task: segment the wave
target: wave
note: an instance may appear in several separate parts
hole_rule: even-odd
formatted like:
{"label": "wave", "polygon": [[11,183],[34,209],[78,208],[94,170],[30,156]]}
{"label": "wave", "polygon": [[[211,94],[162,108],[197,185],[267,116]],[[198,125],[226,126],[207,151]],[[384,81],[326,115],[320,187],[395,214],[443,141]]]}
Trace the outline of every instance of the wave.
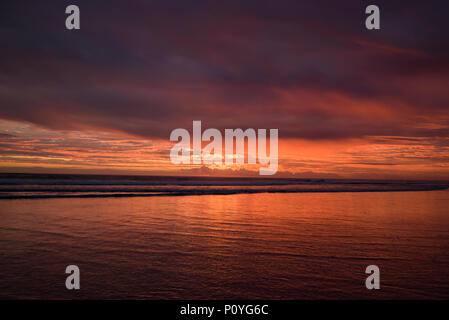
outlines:
{"label": "wave", "polygon": [[262,193],[308,193],[331,192],[381,192],[404,191],[419,191],[442,190],[449,187],[449,182],[401,181],[388,181],[313,179],[242,177],[173,177],[151,176],[118,176],[43,174],[0,174],[0,199],[31,199],[54,198],[142,197],[167,196],[213,195],[251,194]]}
{"label": "wave", "polygon": [[434,186],[427,185],[419,187],[373,188],[310,188],[306,189],[296,188],[283,189],[275,188],[260,188],[254,189],[248,188],[242,189],[238,188],[224,189],[215,188],[213,189],[170,189],[148,190],[114,190],[114,193],[109,190],[93,190],[86,192],[81,192],[77,190],[65,190],[54,192],[44,192],[16,191],[11,193],[7,192],[0,192],[0,199],[34,199],[57,198],[92,198],[121,197],[149,197],[180,196],[220,195],[250,194],[267,193],[326,193],[349,192],[399,192],[444,190],[449,187],[440,185]]}

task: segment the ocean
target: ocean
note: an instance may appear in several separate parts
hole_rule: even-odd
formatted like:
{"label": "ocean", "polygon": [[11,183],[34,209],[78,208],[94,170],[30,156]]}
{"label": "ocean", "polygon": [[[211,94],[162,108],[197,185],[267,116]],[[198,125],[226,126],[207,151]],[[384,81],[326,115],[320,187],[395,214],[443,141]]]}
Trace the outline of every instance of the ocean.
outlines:
{"label": "ocean", "polygon": [[[0,174],[0,298],[53,299],[409,299],[449,299],[449,195],[448,182],[243,178],[110,176],[74,175]],[[65,268],[69,265],[78,265],[81,275],[81,290],[67,290]],[[367,265],[377,265],[380,270],[380,290],[367,290],[365,285]]]}

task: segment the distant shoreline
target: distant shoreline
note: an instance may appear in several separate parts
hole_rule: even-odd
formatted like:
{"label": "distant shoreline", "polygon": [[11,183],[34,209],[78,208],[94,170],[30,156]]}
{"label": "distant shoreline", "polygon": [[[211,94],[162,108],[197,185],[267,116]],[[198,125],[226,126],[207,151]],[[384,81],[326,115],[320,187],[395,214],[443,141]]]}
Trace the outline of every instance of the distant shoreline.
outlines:
{"label": "distant shoreline", "polygon": [[449,179],[411,179],[365,178],[360,178],[308,177],[286,177],[278,176],[262,177],[258,175],[252,176],[219,176],[197,175],[153,175],[101,174],[79,173],[74,174],[58,173],[22,173],[0,172],[0,180],[14,177],[19,178],[28,178],[37,179],[41,178],[54,179],[68,179],[72,180],[78,178],[85,180],[96,180],[94,179],[110,180],[114,179],[123,180],[129,179],[137,181],[148,181],[161,179],[168,180],[184,181],[191,180],[198,180],[211,181],[218,180],[240,181],[238,180],[246,181],[250,180],[259,181],[299,181],[322,182],[339,182],[362,183],[370,182],[371,183],[426,183],[445,184],[449,185]]}

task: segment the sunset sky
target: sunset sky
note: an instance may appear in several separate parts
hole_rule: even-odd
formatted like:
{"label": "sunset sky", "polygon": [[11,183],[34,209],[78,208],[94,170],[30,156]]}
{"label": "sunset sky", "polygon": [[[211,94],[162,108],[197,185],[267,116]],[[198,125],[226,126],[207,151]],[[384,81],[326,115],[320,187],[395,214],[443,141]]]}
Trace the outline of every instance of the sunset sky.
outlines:
{"label": "sunset sky", "polygon": [[[178,127],[192,130],[192,120],[201,120],[204,128],[254,128],[279,128],[279,177],[413,179],[449,179],[449,6],[447,1],[285,1],[135,1],[37,1],[3,0],[0,5],[0,172],[18,172],[188,175],[257,175],[257,165],[230,166],[174,165],[170,163],[170,132]],[[365,25],[365,7],[376,3],[381,9],[381,30],[366,30]],[[66,30],[65,6],[76,3],[81,9],[81,30]]]}

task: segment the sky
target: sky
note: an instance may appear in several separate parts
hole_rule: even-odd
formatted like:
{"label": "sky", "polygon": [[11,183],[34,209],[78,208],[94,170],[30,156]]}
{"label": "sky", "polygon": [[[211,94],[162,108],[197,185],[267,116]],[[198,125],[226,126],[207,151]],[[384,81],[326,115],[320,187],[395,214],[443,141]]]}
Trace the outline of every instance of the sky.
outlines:
{"label": "sky", "polygon": [[[204,128],[262,128],[279,130],[279,162],[278,177],[400,179],[449,179],[449,4],[445,1],[326,1],[322,0],[224,1],[95,1],[42,1],[2,0],[0,6],[0,172],[186,175],[251,176],[258,173],[256,165],[173,165],[170,161],[170,132],[178,127],[192,130],[192,120],[201,120]],[[81,30],[65,29],[65,7],[71,4],[79,5],[81,13]],[[365,9],[371,3],[380,7],[381,30],[367,30]]]}

